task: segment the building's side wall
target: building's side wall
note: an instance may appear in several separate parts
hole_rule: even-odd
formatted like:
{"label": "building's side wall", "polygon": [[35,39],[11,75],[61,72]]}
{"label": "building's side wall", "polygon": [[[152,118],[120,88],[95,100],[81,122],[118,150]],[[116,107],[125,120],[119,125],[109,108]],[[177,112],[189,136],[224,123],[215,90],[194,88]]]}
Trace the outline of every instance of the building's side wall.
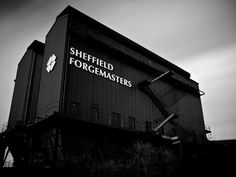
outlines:
{"label": "building's side wall", "polygon": [[132,87],[129,87],[111,80],[89,72],[81,68],[76,67],[74,63],[70,65],[68,60],[69,67],[68,68],[68,82],[69,86],[67,92],[68,103],[70,106],[77,105],[80,115],[79,119],[85,119],[89,120],[92,113],[91,112],[92,107],[95,106],[98,108],[100,121],[108,125],[112,123],[112,116],[115,112],[119,114],[122,121],[122,127],[128,128],[128,122],[130,117],[135,118],[135,125],[137,130],[145,130],[145,121],[153,122],[153,118],[158,118],[162,117],[158,109],[152,104],[151,100],[147,97],[138,89],[137,84],[140,80],[140,79],[148,77],[148,75],[132,66],[128,59],[123,56],[118,56],[98,45],[76,36],[71,35],[70,46],[75,48],[113,65],[114,69],[110,71],[80,58],[69,54],[69,57],[73,57],[75,59],[98,68],[108,73],[114,74],[127,80],[131,81]]}
{"label": "building's side wall", "polygon": [[179,104],[178,104],[180,108],[179,119],[180,125],[184,128],[184,132],[182,129],[182,134],[183,138],[190,142],[195,143],[202,143],[206,142],[205,126],[204,121],[203,115],[201,102],[200,97],[193,97],[192,95],[188,95],[183,99],[181,100]]}
{"label": "building's side wall", "polygon": [[[28,49],[19,63],[16,77],[15,82],[15,86],[13,94],[12,102],[10,111],[8,128],[14,128],[15,124],[21,125],[28,122],[28,121],[32,121],[34,120],[36,111],[38,95],[39,91],[40,79],[41,75],[42,63],[43,58],[42,51],[40,51],[36,48],[30,48],[32,49]],[[34,42],[30,45],[38,45],[38,47],[42,47],[43,44],[41,44],[37,42]]]}
{"label": "building's side wall", "polygon": [[30,86],[30,91],[28,99],[27,109],[26,120],[25,119],[26,123],[28,121],[33,122],[35,119],[37,110],[38,94],[39,94],[40,82],[42,70],[43,59],[43,55],[41,54],[35,53],[34,56],[34,60],[33,71],[32,78]]}
{"label": "building's side wall", "polygon": [[33,50],[28,50],[30,51],[26,51],[26,52],[20,62],[19,61],[15,82],[15,86],[14,88],[12,100],[10,112],[8,124],[8,129],[12,129],[13,128],[17,125],[22,125],[24,121],[25,114],[27,101],[29,90],[30,81],[33,64],[32,60],[33,56]]}
{"label": "building's side wall", "polygon": [[[58,19],[50,31],[47,35],[42,73],[41,84],[38,105],[38,117],[46,117],[50,115],[55,111],[59,111],[59,103],[66,101],[63,105],[65,109],[65,113],[69,113],[77,119],[82,119],[88,121],[93,120],[92,115],[96,114],[96,120],[107,125],[112,125],[113,116],[118,114],[121,121],[120,127],[129,128],[129,122],[130,118],[135,118],[135,130],[146,130],[146,121],[152,122],[152,129],[165,118],[164,117],[148,96],[147,96],[138,88],[137,84],[144,79],[152,79],[157,75],[171,69],[161,65],[145,56],[132,48],[116,41],[99,30],[87,25],[85,21],[78,19],[72,19],[70,25],[69,30],[66,29],[68,21],[67,15]],[[150,86],[151,88],[165,108],[171,113],[176,113],[180,116],[176,121],[183,130],[187,130],[190,134],[194,134],[192,139],[199,141],[204,135],[204,124],[200,99],[196,95],[194,96],[169,82],[159,81]],[[87,66],[91,65],[109,73],[114,74],[127,80],[132,82],[132,87],[125,85],[97,75],[75,65],[75,60],[79,60],[81,64],[85,62]],[[71,53],[70,49],[72,46],[75,54],[75,49],[82,52],[102,60],[113,65],[114,69],[111,71],[95,64]],[[198,90],[197,83],[188,78],[177,73],[171,77]],[[47,61],[53,53],[57,56],[57,62],[53,71],[49,73],[45,70]],[[167,124],[164,129],[164,133],[168,135],[175,135],[179,130]],[[74,59],[70,64],[70,57]],[[68,46],[65,44],[68,38]],[[95,107],[97,112],[93,113]],[[64,85],[65,90],[61,89]],[[64,84],[64,75],[66,81]]]}
{"label": "building's side wall", "polygon": [[[59,111],[59,107],[60,99],[62,92],[62,82],[64,74],[63,73],[64,61],[66,41],[66,36],[67,24],[68,20],[67,15],[56,20],[55,24],[53,26],[47,35],[46,38],[45,46],[43,63],[42,70],[41,82],[40,86],[38,103],[37,110],[37,117],[44,118],[50,115],[55,111]],[[47,65],[47,63],[49,59],[53,54],[56,56],[56,63],[53,69],[50,73],[46,71]]]}
{"label": "building's side wall", "polygon": [[[174,131],[187,141],[201,143],[206,140],[205,131],[204,121],[202,109],[200,96],[193,95],[178,88],[173,85],[167,83],[163,81],[158,81],[151,86],[152,89],[169,113],[176,113],[178,116],[178,118],[174,120],[177,126]],[[167,128],[165,130],[167,134],[171,134],[170,130],[171,131],[174,127],[172,125],[168,124],[165,128]]]}
{"label": "building's side wall", "polygon": [[[84,21],[74,20],[71,27],[70,42],[69,46],[72,47],[103,60],[114,65],[114,70],[112,72],[129,80],[132,81],[132,88],[121,85],[104,78],[75,67],[74,65],[69,65],[68,76],[68,90],[68,104],[75,104],[79,110],[87,110],[79,113],[83,114],[79,119],[89,119],[93,105],[97,105],[99,110],[99,114],[103,114],[109,122],[112,118],[113,113],[119,113],[121,117],[124,121],[122,126],[126,127],[125,122],[130,117],[135,118],[137,125],[136,129],[145,130],[145,121],[151,121],[154,128],[157,124],[155,122],[161,122],[164,118],[157,108],[147,96],[139,90],[136,84],[143,79],[153,79],[153,71],[151,68],[155,68],[160,73],[171,69],[149,60],[144,56],[131,48],[120,43],[107,36],[97,29],[84,25]],[[205,138],[204,122],[203,117],[201,103],[199,96],[193,95],[180,88],[163,81],[158,81],[150,87],[152,89],[169,113],[177,113],[179,116],[178,120],[175,120],[183,130],[188,132],[184,134],[193,134],[189,140],[190,142],[193,139],[199,142]],[[174,73],[173,78],[198,90],[198,84],[190,79],[184,77],[177,73]],[[165,127],[164,133],[171,135],[177,134],[179,130],[167,124]],[[141,64],[137,62],[138,60],[146,63],[146,66],[140,67]],[[80,58],[79,60],[90,65],[91,63]],[[71,56],[68,51],[68,64]],[[146,69],[147,65],[150,67],[150,70]]]}

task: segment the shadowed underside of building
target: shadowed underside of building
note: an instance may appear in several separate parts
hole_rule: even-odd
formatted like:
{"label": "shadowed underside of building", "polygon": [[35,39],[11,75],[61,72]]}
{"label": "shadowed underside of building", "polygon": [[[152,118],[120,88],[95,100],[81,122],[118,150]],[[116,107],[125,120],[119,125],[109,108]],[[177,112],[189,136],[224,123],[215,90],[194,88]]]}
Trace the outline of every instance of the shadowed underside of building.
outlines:
{"label": "shadowed underside of building", "polygon": [[156,146],[167,146],[173,148],[183,160],[195,153],[206,143],[205,129],[200,96],[203,93],[199,90],[198,83],[190,79],[190,74],[182,69],[105,26],[69,6],[57,16],[55,22],[46,36],[45,44],[35,41],[29,46],[18,66],[7,131],[1,134],[1,161],[5,161],[5,150],[7,146],[13,157],[15,167],[39,166],[44,167],[60,167],[67,161],[75,161],[79,159],[82,154],[87,154],[97,159],[118,158],[125,157],[125,153],[132,143],[138,140],[146,142],[150,142]]}

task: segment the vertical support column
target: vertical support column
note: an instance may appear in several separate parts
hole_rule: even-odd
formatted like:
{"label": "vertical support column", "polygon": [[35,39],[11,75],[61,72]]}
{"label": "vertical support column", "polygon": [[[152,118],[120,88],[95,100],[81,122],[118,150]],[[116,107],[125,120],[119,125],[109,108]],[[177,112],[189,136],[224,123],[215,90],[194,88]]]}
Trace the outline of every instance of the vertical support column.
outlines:
{"label": "vertical support column", "polygon": [[[5,142],[4,144],[3,142],[1,148],[0,146],[1,150],[0,148],[1,152],[0,153],[1,153],[1,157],[0,161],[1,163],[0,164],[0,168],[3,168],[6,161],[6,159],[9,153],[9,148],[6,147]],[[5,152],[6,148],[7,148],[7,151],[5,155]]]}
{"label": "vertical support column", "polygon": [[59,138],[58,133],[59,133],[58,128],[58,124],[56,127],[55,134],[54,139],[55,137],[54,144],[54,156],[53,154],[54,158],[54,162],[55,168],[57,166],[58,154],[58,136]]}

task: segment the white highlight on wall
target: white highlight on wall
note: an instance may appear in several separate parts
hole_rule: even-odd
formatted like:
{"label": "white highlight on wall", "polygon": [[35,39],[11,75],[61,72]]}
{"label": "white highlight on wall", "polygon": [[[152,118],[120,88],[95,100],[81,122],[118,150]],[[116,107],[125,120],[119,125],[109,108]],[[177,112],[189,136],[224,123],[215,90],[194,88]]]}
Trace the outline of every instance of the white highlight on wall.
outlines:
{"label": "white highlight on wall", "polygon": [[49,59],[47,63],[47,65],[46,69],[49,74],[53,69],[56,63],[56,58],[55,54],[52,54],[52,55]]}

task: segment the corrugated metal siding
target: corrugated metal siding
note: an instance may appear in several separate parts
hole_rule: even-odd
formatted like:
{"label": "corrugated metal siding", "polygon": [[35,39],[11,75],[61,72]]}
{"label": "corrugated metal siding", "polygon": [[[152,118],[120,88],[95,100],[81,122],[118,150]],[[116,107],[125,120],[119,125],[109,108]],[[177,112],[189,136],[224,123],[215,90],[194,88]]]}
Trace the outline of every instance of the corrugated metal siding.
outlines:
{"label": "corrugated metal siding", "polygon": [[[162,73],[171,69],[165,67],[141,54],[130,47],[120,43],[112,39],[93,27],[89,26],[82,20],[72,18],[70,25],[68,47],[74,47],[105,61],[113,64],[114,70],[112,73],[132,81],[133,88],[129,88],[78,68],[69,64],[69,50],[65,59],[68,66],[66,91],[64,95],[67,105],[74,104],[80,109],[78,119],[89,119],[91,107],[96,104],[99,111],[99,115],[104,117],[103,123],[109,124],[112,117],[113,113],[119,113],[124,124],[127,124],[129,116],[135,118],[138,130],[145,130],[145,121],[149,121],[153,123],[153,127],[157,125],[155,121],[160,122],[165,118],[153,103],[150,98],[137,88],[137,84],[144,79],[152,79]],[[159,81],[150,86],[154,93],[169,113],[176,113],[180,116],[176,121],[183,127],[195,132],[200,136],[204,130],[204,125],[201,107],[200,100],[197,96],[193,96],[184,90],[174,85],[169,81]],[[55,100],[59,102],[64,101],[59,98],[60,89],[62,84],[60,74],[62,73],[62,69],[55,71],[54,79],[47,79],[41,86],[42,92],[42,96],[40,96],[39,107]],[[65,31],[66,22],[61,20],[61,23],[57,22],[51,30],[47,38],[52,38],[46,42],[45,59],[49,58],[49,51],[54,52],[53,44],[56,40],[58,45],[55,51],[60,57],[64,56],[64,51],[65,47],[64,42],[65,38],[58,38],[58,36],[66,36]],[[197,83],[175,72],[171,77],[176,80],[195,89],[199,89]],[[167,125],[163,131],[168,134],[173,134],[174,130],[172,125]],[[46,91],[45,87],[50,87],[46,84],[50,83],[51,92]],[[196,122],[193,126],[191,119]],[[49,47],[47,50],[47,44]],[[83,61],[83,59],[78,60]]]}
{"label": "corrugated metal siding", "polygon": [[[125,78],[132,81],[133,87],[129,88],[113,82],[106,79],[87,72],[74,66],[70,66],[70,100],[77,102],[84,106],[87,111],[94,103],[98,104],[101,112],[108,117],[106,118],[111,120],[112,112],[119,113],[125,124],[127,121],[128,117],[134,117],[137,122],[137,130],[145,130],[145,121],[149,121],[152,122],[153,128],[159,123],[164,120],[164,117],[150,99],[142,92],[138,88],[136,84],[137,83],[144,79],[153,79],[153,76],[141,68],[136,66],[136,64],[131,62],[128,56],[124,55],[115,55],[95,43],[93,43],[85,38],[81,38],[72,35],[70,45],[80,50],[112,64],[114,65],[114,73]],[[179,115],[179,118],[175,121],[183,128],[185,133],[188,132],[191,136],[198,137],[203,136],[204,130],[204,124],[199,97],[194,96],[164,81],[160,80],[149,86],[169,113],[175,113]],[[167,124],[164,129],[164,133],[168,135],[174,135],[178,131],[172,124]],[[180,76],[174,74],[175,77],[182,82],[189,84],[195,88],[198,88],[197,83]]]}
{"label": "corrugated metal siding", "polygon": [[30,88],[31,89],[30,92],[27,108],[27,113],[26,118],[27,120],[25,121],[34,121],[35,119],[37,108],[37,104],[39,91],[40,83],[42,68],[43,56],[40,54],[35,53],[34,57],[34,65],[31,85]]}
{"label": "corrugated metal siding", "polygon": [[[72,31],[76,33],[79,33],[79,35],[92,39],[95,41],[99,42],[104,45],[109,47],[114,50],[116,50],[130,57],[131,57],[138,62],[142,62],[143,66],[144,64],[152,68],[156,68],[154,69],[161,71],[159,72],[163,72],[169,69],[169,68],[158,63],[157,59],[155,57],[155,61],[154,63],[154,58],[149,58],[145,55],[141,54],[142,53],[133,49],[133,46],[126,46],[126,45],[115,40],[108,36],[104,33],[98,29],[94,28],[94,26],[90,26],[90,25],[83,21],[83,19],[80,20],[76,19],[72,19],[71,30]],[[177,76],[181,78],[185,78],[184,77],[179,75],[180,74],[176,74]],[[163,58],[159,57],[159,60],[163,60]]]}
{"label": "corrugated metal siding", "polygon": [[[180,120],[179,120],[181,125],[186,129],[186,135],[184,135],[187,139],[192,137],[193,136],[197,136],[195,137],[198,143],[205,140],[205,129],[203,115],[200,98],[187,94],[179,103],[180,111],[179,115]],[[195,135],[192,134],[194,133]]]}
{"label": "corrugated metal siding", "polygon": [[[136,119],[137,125],[140,130],[144,130],[144,122],[147,120],[153,122],[153,120],[161,117],[160,112],[156,109],[151,100],[138,89],[137,85],[131,88],[125,86],[96,75],[85,71],[74,66],[70,64],[69,69],[69,101],[77,102],[88,110],[92,105],[94,103],[98,104],[99,107],[105,116],[106,114],[108,118],[111,117],[113,112],[120,114],[121,118],[124,118],[124,123],[127,122],[128,117],[132,117]],[[95,45],[91,46],[93,44],[86,44],[86,42],[81,39],[77,41],[75,36],[70,37],[72,40],[70,45],[78,49],[94,56],[105,61],[113,64],[115,70],[111,72],[132,81],[132,85],[136,83],[142,78],[146,77],[146,74],[142,71],[137,69],[128,62],[124,62],[125,58],[119,59],[120,56],[116,56],[109,53],[109,51],[105,53],[100,47]],[[84,61],[81,58],[80,61]]]}
{"label": "corrugated metal siding", "polygon": [[[35,116],[39,89],[40,79],[41,74],[42,60],[43,56],[42,56],[41,52],[39,53],[36,48],[30,47],[28,49],[21,60],[18,65],[17,73],[15,82],[15,86],[12,101],[10,113],[9,118],[9,123],[8,128],[12,128],[17,124],[22,125],[26,122],[31,121]],[[36,42],[35,42],[31,44],[36,44],[40,45]],[[44,44],[39,44],[42,45]]]}
{"label": "corrugated metal siding", "polygon": [[[151,88],[159,99],[160,101],[168,111],[171,115],[171,113],[175,113],[179,116],[178,117],[175,121],[180,127],[175,130],[179,131],[186,140],[191,141],[197,141],[199,142],[205,139],[204,121],[203,116],[200,97],[194,96],[178,88],[163,81],[158,81],[152,85],[151,84]],[[169,124],[167,124],[164,131],[168,134],[172,134],[173,132],[173,126]],[[193,136],[195,139],[193,140]]]}
{"label": "corrugated metal siding", "polygon": [[[66,41],[67,17],[65,17],[57,20],[54,25],[51,29],[46,38],[44,56],[42,70],[41,82],[40,87],[38,104],[37,109],[37,116],[43,118],[44,118],[50,115],[55,111],[59,111],[59,102],[61,102],[60,97],[62,90],[61,90],[63,75],[63,67],[65,52]],[[48,73],[46,70],[46,66],[49,59],[52,55],[53,54],[55,54],[57,58],[55,66],[52,72]]]}
{"label": "corrugated metal siding", "polygon": [[8,124],[8,129],[10,128],[14,128],[15,125],[18,124],[22,125],[24,120],[25,115],[25,111],[28,93],[29,93],[29,85],[32,69],[32,63],[33,51],[31,50],[32,51],[27,51],[24,55],[21,61],[19,62],[16,76],[15,85],[12,100],[11,107]]}

